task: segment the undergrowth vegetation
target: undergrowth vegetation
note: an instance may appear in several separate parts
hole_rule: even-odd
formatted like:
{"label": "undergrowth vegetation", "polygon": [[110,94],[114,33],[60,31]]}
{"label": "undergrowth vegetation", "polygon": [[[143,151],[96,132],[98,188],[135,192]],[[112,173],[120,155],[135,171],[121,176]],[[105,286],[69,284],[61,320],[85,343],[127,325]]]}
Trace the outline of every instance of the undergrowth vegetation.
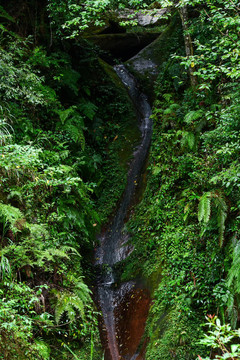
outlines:
{"label": "undergrowth vegetation", "polygon": [[98,313],[92,299],[92,289],[94,274],[92,260],[96,233],[112,212],[123,190],[128,159],[138,135],[137,124],[133,130],[132,121],[135,117],[126,93],[116,82],[113,72],[107,72],[107,65],[98,61],[98,51],[84,41],[71,45],[69,51],[61,50],[61,44],[56,41],[50,49],[36,45],[33,37],[22,38],[15,31],[15,20],[0,7],[2,20],[0,39],[0,225],[0,291],[1,295],[0,316],[0,358],[5,360],[22,359],[66,359],[78,356],[82,359],[99,358],[101,354],[97,325]]}
{"label": "undergrowth vegetation", "polygon": [[[84,31],[106,23],[104,15],[114,9],[147,7],[152,1],[73,1],[21,1],[22,6],[16,9],[12,0],[4,0],[0,10],[0,292],[0,360],[101,359],[102,353],[97,326],[98,313],[92,299],[92,292],[94,280],[93,255],[97,244],[96,235],[111,217],[125,188],[127,168],[135,145],[139,139],[136,116],[125,89],[111,67],[99,59],[101,51],[81,38]],[[185,49],[182,44],[175,44],[176,53],[167,55],[155,84],[155,100],[153,108],[154,131],[148,166],[148,181],[145,193],[127,225],[135,248],[127,261],[122,280],[143,276],[149,284],[153,299],[145,334],[147,341],[146,360],[178,360],[239,358],[239,329],[240,273],[240,240],[239,235],[240,215],[240,164],[240,122],[239,1],[207,0],[153,2],[152,7],[170,6],[169,16],[179,11],[184,29]],[[204,337],[208,325],[201,326],[207,314],[210,333]],[[209,357],[208,347],[214,349]],[[187,45],[190,50],[185,57]]]}
{"label": "undergrowth vegetation", "polygon": [[[189,8],[193,15],[188,24],[188,32],[193,40],[194,51],[190,57],[184,57],[184,48],[181,56],[174,55],[165,63],[156,83],[155,92],[156,99],[153,107],[154,132],[148,170],[148,183],[144,198],[130,221],[128,226],[133,235],[135,250],[130,258],[123,278],[128,278],[140,272],[147,278],[154,293],[154,299],[148,322],[146,335],[150,340],[147,351],[146,359],[152,360],[163,359],[194,359],[205,354],[204,343],[198,344],[203,332],[202,324],[207,314],[218,314],[222,322],[229,322],[235,329],[239,324],[239,263],[238,259],[239,249],[239,137],[240,133],[239,112],[239,97],[240,89],[238,80],[240,76],[238,52],[239,38],[237,32],[239,21],[239,9],[236,1],[231,1],[227,7],[224,1],[192,1],[196,8]],[[195,88],[189,86],[183,73],[174,71],[180,61],[187,74],[189,67],[194,68],[197,84]],[[215,354],[223,354],[220,344]],[[229,355],[222,358],[236,358]]]}

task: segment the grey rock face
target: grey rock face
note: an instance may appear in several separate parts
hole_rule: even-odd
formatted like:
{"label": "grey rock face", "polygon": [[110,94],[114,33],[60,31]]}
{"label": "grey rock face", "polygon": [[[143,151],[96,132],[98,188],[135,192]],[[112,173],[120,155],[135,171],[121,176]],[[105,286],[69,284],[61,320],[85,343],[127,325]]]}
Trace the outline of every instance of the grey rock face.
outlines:
{"label": "grey rock face", "polygon": [[144,27],[154,25],[158,25],[158,23],[162,21],[163,15],[166,14],[167,10],[168,9],[163,9],[159,10],[149,10],[145,12],[141,13],[141,12],[137,14],[138,25]]}

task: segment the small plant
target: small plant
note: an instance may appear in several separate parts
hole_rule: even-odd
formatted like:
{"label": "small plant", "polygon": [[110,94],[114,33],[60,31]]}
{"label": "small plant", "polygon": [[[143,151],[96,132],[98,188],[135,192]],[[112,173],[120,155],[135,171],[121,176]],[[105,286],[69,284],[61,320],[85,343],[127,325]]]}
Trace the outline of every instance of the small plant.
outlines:
{"label": "small plant", "polygon": [[[230,324],[222,324],[217,316],[212,315],[208,315],[206,318],[208,322],[207,323],[210,329],[203,339],[200,340],[200,344],[206,345],[206,346],[210,347],[215,350],[217,354],[215,355],[214,359],[224,360],[227,359],[240,359],[240,344],[233,343],[234,339],[239,341],[240,335],[240,329],[236,330],[232,330]],[[214,358],[212,357],[207,357],[203,359],[199,354],[198,356],[198,360],[209,360]]]}
{"label": "small plant", "polygon": [[13,128],[12,127],[5,119],[0,119],[0,145],[6,144],[6,143],[10,142],[10,141],[12,137]]}

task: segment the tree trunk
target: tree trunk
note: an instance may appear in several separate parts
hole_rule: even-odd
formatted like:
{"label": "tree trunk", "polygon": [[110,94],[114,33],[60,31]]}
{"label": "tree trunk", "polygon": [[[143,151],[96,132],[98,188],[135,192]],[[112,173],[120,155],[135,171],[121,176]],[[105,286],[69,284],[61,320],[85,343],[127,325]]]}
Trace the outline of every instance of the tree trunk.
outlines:
{"label": "tree trunk", "polygon": [[[188,58],[193,55],[193,49],[191,37],[188,32],[188,24],[187,26],[188,20],[188,13],[187,6],[183,6],[179,10],[182,22],[183,29],[184,35],[185,50],[187,58]],[[195,68],[194,64],[191,64],[189,68],[189,72],[191,85],[193,89],[196,88],[197,84],[197,79],[195,75],[194,76]]]}

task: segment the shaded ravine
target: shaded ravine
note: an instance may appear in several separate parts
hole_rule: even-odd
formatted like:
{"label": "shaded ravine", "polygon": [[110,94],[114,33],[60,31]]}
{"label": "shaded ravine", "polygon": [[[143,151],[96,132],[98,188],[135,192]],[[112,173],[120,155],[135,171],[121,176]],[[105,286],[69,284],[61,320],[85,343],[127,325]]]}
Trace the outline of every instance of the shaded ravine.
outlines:
{"label": "shaded ravine", "polygon": [[[113,219],[107,229],[99,238],[100,245],[96,252],[95,264],[101,269],[98,281],[98,299],[103,317],[104,327],[106,334],[106,349],[105,360],[133,359],[137,359],[138,354],[135,354],[138,344],[136,344],[136,349],[128,349],[124,344],[120,344],[120,338],[124,338],[117,329],[118,317],[121,317],[119,307],[124,298],[133,297],[145,298],[139,295],[141,290],[134,291],[135,282],[130,282],[121,284],[120,288],[115,289],[115,282],[114,265],[123,260],[131,253],[132,249],[131,245],[127,244],[130,236],[124,230],[124,225],[134,198],[136,188],[141,176],[147,156],[151,140],[152,131],[151,108],[145,95],[139,90],[138,85],[135,79],[126,69],[123,65],[118,65],[114,67],[117,74],[123,83],[127,88],[131,99],[136,110],[139,122],[139,126],[141,133],[141,139],[133,154],[133,158],[130,164],[127,179],[127,184],[119,206]],[[143,307],[148,307],[146,300]],[[144,329],[144,324],[140,324],[143,328],[142,333]],[[130,333],[128,339],[132,338]],[[142,311],[146,313],[146,308]],[[127,330],[123,332],[127,333]]]}

